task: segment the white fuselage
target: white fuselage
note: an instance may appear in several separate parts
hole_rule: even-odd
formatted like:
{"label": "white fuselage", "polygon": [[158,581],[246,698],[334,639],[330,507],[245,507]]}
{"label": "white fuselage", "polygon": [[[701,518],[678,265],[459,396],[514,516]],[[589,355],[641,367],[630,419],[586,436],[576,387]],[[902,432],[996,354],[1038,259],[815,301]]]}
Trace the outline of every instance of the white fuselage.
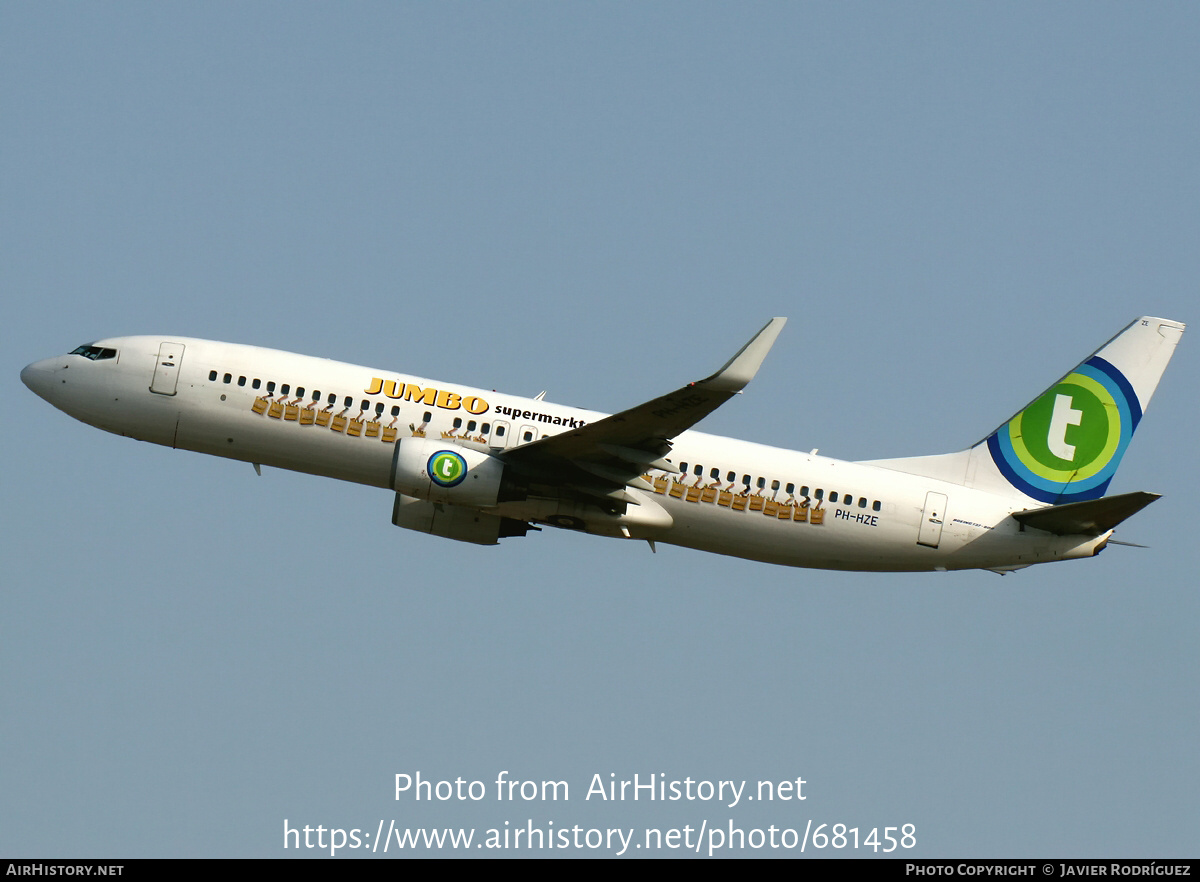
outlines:
{"label": "white fuselage", "polygon": [[[93,344],[117,351],[114,357],[59,356],[32,364],[21,373],[26,385],[69,415],[104,430],[163,445],[395,490],[397,453],[406,438],[421,437],[493,454],[603,418],[604,414],[412,376],[252,346],[177,337],[121,337]],[[689,431],[674,437],[670,460],[682,473],[647,470],[653,489],[629,489],[635,502],[617,515],[532,485],[526,498],[501,502],[487,511],[507,518],[577,528],[605,535],[651,540],[784,565],[859,570],[1005,569],[1095,554],[1109,537],[1060,536],[1022,527],[1008,515],[1031,505],[1028,500],[884,468]]]}

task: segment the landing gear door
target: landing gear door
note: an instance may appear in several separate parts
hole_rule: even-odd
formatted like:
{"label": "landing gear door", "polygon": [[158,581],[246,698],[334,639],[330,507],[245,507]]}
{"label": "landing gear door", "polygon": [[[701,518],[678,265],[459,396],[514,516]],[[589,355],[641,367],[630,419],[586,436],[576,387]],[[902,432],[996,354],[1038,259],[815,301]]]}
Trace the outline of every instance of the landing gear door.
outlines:
{"label": "landing gear door", "polygon": [[176,394],[178,376],[185,347],[182,343],[163,342],[160,347],[149,391],[156,393],[170,396]]}
{"label": "landing gear door", "polygon": [[928,492],[919,530],[917,544],[933,548],[937,548],[940,542],[944,521],[947,502],[947,495],[935,492]]}

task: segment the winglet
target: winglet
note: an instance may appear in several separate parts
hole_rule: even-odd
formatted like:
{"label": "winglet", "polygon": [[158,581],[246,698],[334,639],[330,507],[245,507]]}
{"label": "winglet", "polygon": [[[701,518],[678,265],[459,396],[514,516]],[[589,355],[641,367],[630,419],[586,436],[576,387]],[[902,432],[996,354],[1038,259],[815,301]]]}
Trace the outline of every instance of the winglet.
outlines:
{"label": "winglet", "polygon": [[776,317],[771,320],[717,372],[700,383],[716,391],[739,392],[753,379],[786,322],[786,317]]}

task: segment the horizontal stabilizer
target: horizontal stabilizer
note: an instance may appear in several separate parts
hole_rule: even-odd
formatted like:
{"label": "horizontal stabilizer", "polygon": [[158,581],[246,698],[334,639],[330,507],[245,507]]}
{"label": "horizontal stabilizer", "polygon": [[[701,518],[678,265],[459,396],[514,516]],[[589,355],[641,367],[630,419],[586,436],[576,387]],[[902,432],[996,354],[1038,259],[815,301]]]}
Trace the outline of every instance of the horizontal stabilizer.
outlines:
{"label": "horizontal stabilizer", "polygon": [[1058,535],[1077,535],[1098,536],[1110,530],[1160,497],[1160,494],[1139,491],[1131,493],[1016,512],[1011,516],[1023,525]]}

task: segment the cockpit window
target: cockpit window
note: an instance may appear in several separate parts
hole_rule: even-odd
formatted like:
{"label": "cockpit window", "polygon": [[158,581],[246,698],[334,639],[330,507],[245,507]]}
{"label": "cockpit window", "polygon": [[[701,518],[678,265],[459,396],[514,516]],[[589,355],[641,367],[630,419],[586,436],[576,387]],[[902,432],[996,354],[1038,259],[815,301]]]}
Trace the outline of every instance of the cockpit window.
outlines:
{"label": "cockpit window", "polygon": [[117,350],[110,348],[103,348],[93,345],[81,345],[70,353],[80,355],[94,361],[115,358],[117,354]]}

